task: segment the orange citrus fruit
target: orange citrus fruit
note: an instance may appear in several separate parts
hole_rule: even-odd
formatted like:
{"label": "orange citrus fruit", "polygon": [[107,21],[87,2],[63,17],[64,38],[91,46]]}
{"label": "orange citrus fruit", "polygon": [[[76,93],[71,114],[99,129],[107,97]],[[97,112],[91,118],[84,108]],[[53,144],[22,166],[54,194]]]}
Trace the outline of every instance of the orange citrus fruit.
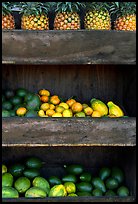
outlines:
{"label": "orange citrus fruit", "polygon": [[26,108],[22,107],[21,107],[16,110],[16,114],[19,116],[24,116],[26,114],[27,110]]}

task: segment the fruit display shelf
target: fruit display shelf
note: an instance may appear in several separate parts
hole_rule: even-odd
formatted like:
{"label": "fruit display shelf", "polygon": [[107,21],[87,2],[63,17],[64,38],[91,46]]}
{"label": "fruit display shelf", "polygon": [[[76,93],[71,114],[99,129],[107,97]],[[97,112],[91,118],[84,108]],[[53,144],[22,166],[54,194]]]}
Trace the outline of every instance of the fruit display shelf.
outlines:
{"label": "fruit display shelf", "polygon": [[2,63],[5,64],[68,64],[136,64],[136,31],[117,31],[113,30],[109,31],[105,31],[99,30],[100,31],[92,30],[81,30],[71,31],[73,30],[59,31],[52,30],[46,31],[27,31],[19,29],[13,30],[2,30]]}
{"label": "fruit display shelf", "polygon": [[41,146],[73,146],[117,146],[129,146],[136,147],[136,121],[135,117],[125,118],[97,118],[92,119],[88,118],[73,118],[69,119],[65,118],[60,118],[60,120],[56,118],[26,118],[13,117],[9,118],[2,118],[2,146]]}
{"label": "fruit display shelf", "polygon": [[52,175],[54,175],[60,178],[65,174],[64,165],[73,164],[79,164],[83,166],[86,171],[91,172],[92,175],[95,176],[101,167],[105,166],[109,167],[118,166],[122,169],[125,175],[125,184],[128,188],[130,192],[128,196],[121,197],[117,196],[103,196],[99,197],[93,196],[61,197],[56,197],[34,198],[26,198],[21,195],[21,197],[14,199],[6,199],[8,198],[3,199],[3,202],[9,201],[10,202],[48,202],[52,201],[57,202],[87,202],[85,201],[94,202],[135,202],[136,186],[136,168],[135,163],[136,158],[135,157],[136,153],[135,148],[129,146],[125,147],[113,146],[115,147],[97,146],[65,146],[40,146],[33,147],[28,145],[29,146],[14,146],[2,147],[3,157],[3,163],[10,165],[17,162],[23,163],[24,159],[28,157],[33,155],[35,157],[42,158],[43,164],[41,171],[41,176],[47,179]]}

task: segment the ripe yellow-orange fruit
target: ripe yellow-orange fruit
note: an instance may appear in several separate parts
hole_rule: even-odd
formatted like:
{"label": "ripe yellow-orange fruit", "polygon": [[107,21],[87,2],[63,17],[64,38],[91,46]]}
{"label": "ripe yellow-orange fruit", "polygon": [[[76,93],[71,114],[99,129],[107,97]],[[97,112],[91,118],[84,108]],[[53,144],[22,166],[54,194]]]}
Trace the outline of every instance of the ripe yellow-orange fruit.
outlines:
{"label": "ripe yellow-orange fruit", "polygon": [[60,103],[60,100],[58,96],[57,95],[53,95],[52,97],[51,95],[50,101],[52,104],[57,105]]}
{"label": "ripe yellow-orange fruit", "polygon": [[22,107],[21,107],[16,110],[16,114],[19,116],[24,116],[26,114],[27,110],[26,108]]}
{"label": "ripe yellow-orange fruit", "polygon": [[91,107],[87,107],[85,108],[84,109],[84,113],[88,116],[92,115],[93,109]]}
{"label": "ripe yellow-orange fruit", "polygon": [[55,112],[53,109],[49,109],[46,111],[46,115],[47,115],[51,117]]}
{"label": "ripe yellow-orange fruit", "polygon": [[58,112],[57,112],[53,114],[52,117],[62,117],[62,114]]}
{"label": "ripe yellow-orange fruit", "polygon": [[42,95],[40,98],[41,101],[44,102],[48,102],[49,101],[49,97],[45,95]]}
{"label": "ripe yellow-orange fruit", "polygon": [[50,108],[50,104],[48,103],[43,103],[42,105],[41,103],[40,109],[44,111],[48,110]]}
{"label": "ripe yellow-orange fruit", "polygon": [[69,99],[65,102],[69,105],[70,108],[73,104],[74,103],[77,101],[74,99]]}
{"label": "ripe yellow-orange fruit", "polygon": [[44,96],[50,96],[50,92],[49,91],[45,89],[41,89],[39,92],[39,95]]}
{"label": "ripe yellow-orange fruit", "polygon": [[101,117],[102,115],[100,112],[95,110],[94,112],[93,110],[92,117]]}
{"label": "ripe yellow-orange fruit", "polygon": [[71,107],[71,108],[73,112],[74,113],[81,112],[83,108],[82,104],[78,102],[77,102],[73,103],[73,105]]}
{"label": "ripe yellow-orange fruit", "polygon": [[65,109],[62,114],[64,118],[65,117],[72,117],[73,115],[72,110],[70,109]]}

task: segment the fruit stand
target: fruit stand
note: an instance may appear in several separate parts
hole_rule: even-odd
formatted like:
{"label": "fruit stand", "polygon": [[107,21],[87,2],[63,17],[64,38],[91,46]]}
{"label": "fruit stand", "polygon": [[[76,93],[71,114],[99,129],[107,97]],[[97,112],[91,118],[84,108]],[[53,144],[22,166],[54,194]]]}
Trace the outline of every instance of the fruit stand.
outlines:
{"label": "fruit stand", "polygon": [[[14,163],[21,163],[31,169],[25,158],[37,157],[42,160],[41,171],[40,175],[48,181],[52,185],[49,180],[50,176],[57,176],[63,183],[63,177],[66,176],[65,171],[71,165],[78,165],[83,166],[85,173],[92,173],[92,179],[101,174],[99,172],[102,167],[109,167],[113,178],[113,168],[120,167],[123,171],[123,185],[129,189],[129,193],[124,196],[120,196],[115,189],[116,194],[113,196],[103,193],[97,197],[93,192],[92,196],[89,195],[91,188],[96,188],[93,180],[86,188],[90,187],[85,196],[71,195],[73,196],[49,196],[54,194],[51,190],[48,197],[48,195],[37,197],[25,197],[23,192],[16,198],[2,198],[3,202],[106,202],[136,202],[136,31],[98,30],[48,30],[42,31],[38,30],[34,31],[30,30],[14,29],[10,30],[2,30],[2,87],[4,97],[14,97],[7,94],[5,90],[17,90],[21,87],[35,94],[41,98],[40,91],[48,90],[51,95],[59,96],[59,99],[74,97],[82,104],[89,104],[92,98],[101,99],[106,105],[111,100],[120,107],[124,114],[122,117],[113,117],[106,114],[102,117],[80,117],[74,114],[73,117],[43,117],[36,115],[29,117],[20,117],[16,114],[11,117],[6,116],[2,118],[2,163],[8,165],[10,174],[12,171],[10,166]],[[77,179],[81,180],[80,175],[76,172]],[[6,104],[4,108],[11,110]],[[106,186],[108,190],[113,188],[108,187],[107,181]],[[81,190],[77,183],[76,188]]]}

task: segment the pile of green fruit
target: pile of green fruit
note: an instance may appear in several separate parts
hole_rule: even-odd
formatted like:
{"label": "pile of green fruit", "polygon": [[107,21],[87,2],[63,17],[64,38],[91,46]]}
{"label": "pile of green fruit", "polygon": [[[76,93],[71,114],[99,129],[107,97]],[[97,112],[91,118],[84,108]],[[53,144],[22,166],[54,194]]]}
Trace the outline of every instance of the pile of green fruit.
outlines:
{"label": "pile of green fruit", "polygon": [[29,157],[22,163],[15,163],[8,167],[4,164],[2,164],[2,198],[17,198],[21,197],[32,198],[38,198],[66,196],[129,196],[130,193],[128,189],[125,184],[125,176],[123,171],[118,167],[111,167],[113,168],[106,167],[102,167],[97,173],[95,177],[93,174],[94,173],[86,171],[82,165],[78,164],[74,164],[64,165],[64,169],[65,173],[61,177],[53,175],[46,177],[42,176],[41,169],[43,167],[43,163],[41,159],[37,157]]}

